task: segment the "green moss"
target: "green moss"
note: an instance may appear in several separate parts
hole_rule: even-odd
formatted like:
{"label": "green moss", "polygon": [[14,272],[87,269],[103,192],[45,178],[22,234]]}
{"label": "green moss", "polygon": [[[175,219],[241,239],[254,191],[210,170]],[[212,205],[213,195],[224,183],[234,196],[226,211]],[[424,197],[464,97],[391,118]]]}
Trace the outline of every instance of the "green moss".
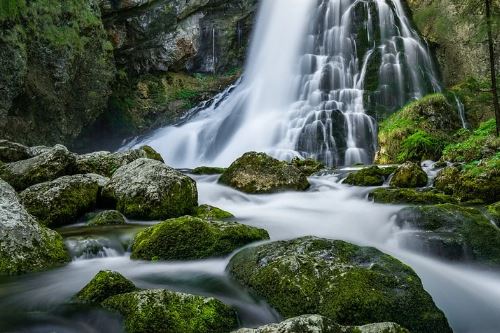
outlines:
{"label": "green moss", "polygon": [[429,204],[452,203],[456,203],[457,199],[445,194],[443,194],[433,190],[427,190],[423,191],[412,189],[402,189],[382,188],[376,190],[369,195],[370,200],[372,200],[377,203],[392,204]]}
{"label": "green moss", "polygon": [[196,217],[207,220],[222,220],[227,219],[234,218],[234,215],[228,212],[213,206],[207,205],[200,205],[199,207],[195,208],[193,215],[195,217]]}
{"label": "green moss", "polygon": [[221,174],[225,172],[226,168],[213,167],[201,166],[203,167],[198,167],[193,170],[192,173],[196,175],[212,175]]}
{"label": "green moss", "polygon": [[407,162],[399,167],[395,172],[391,180],[390,185],[394,187],[405,188],[411,188],[422,187],[427,185],[428,177],[424,170],[420,166],[416,164],[411,162]]}
{"label": "green moss", "polygon": [[109,271],[100,271],[85,287],[76,294],[75,298],[78,302],[89,303],[99,303],[112,296],[132,292],[138,290],[133,283],[117,272]]}
{"label": "green moss", "polygon": [[87,224],[87,226],[91,227],[100,226],[119,225],[123,225],[127,223],[126,222],[125,219],[121,213],[117,211],[109,210],[110,211],[106,211],[100,212],[96,214],[91,218]]}
{"label": "green moss", "polygon": [[147,158],[155,160],[162,162],[164,162],[162,156],[151,147],[147,145],[140,147],[141,151],[142,149],[146,154]]}
{"label": "green moss", "polygon": [[492,204],[487,207],[487,210],[489,214],[497,225],[498,226],[500,226],[500,202],[495,202],[497,203]]}
{"label": "green moss", "polygon": [[298,168],[304,175],[309,176],[313,175],[315,173],[320,171],[325,168],[324,164],[313,159],[307,159],[293,158],[290,164]]}
{"label": "green moss", "polygon": [[424,160],[438,160],[440,157],[445,144],[440,139],[429,134],[419,129],[418,131],[406,138],[404,140],[401,145],[401,150],[397,157],[397,162],[400,163],[408,161],[420,162]]}
{"label": "green moss", "polygon": [[131,257],[134,259],[157,260],[178,260],[201,259],[211,257],[226,255],[241,247],[250,243],[262,240],[269,239],[268,233],[264,230],[232,222],[218,222],[205,220],[189,216],[185,216],[177,219],[171,219],[144,230],[137,235],[134,240]]}
{"label": "green moss", "polygon": [[213,333],[228,332],[237,327],[237,318],[234,310],[215,299],[172,292],[165,290],[149,290],[113,296],[102,303],[105,308],[119,312],[125,317],[125,330],[130,333],[143,332],[196,333]]}
{"label": "green moss", "polygon": [[376,166],[372,166],[350,174],[343,183],[356,186],[381,186],[387,179],[396,169],[395,167],[380,168]]}
{"label": "green moss", "polygon": [[2,0],[0,3],[0,22],[5,21],[14,21],[23,15],[26,9],[26,4],[25,0]]}

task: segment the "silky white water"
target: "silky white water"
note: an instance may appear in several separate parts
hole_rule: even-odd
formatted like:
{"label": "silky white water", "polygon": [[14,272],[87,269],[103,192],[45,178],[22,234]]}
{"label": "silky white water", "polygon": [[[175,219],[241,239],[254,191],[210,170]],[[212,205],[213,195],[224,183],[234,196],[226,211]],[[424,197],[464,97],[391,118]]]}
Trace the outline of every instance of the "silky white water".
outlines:
{"label": "silky white water", "polygon": [[170,165],[177,167],[194,167],[204,165],[225,166],[247,151],[262,151],[282,159],[289,159],[295,156],[312,157],[331,165],[350,165],[358,163],[371,163],[375,154],[377,141],[377,120],[396,110],[409,101],[440,90],[436,72],[426,45],[412,28],[399,0],[268,0],[262,2],[242,81],[218,97],[216,102],[195,109],[188,121],[158,130],[147,137],[136,140],[126,146],[149,144],[162,153]]}

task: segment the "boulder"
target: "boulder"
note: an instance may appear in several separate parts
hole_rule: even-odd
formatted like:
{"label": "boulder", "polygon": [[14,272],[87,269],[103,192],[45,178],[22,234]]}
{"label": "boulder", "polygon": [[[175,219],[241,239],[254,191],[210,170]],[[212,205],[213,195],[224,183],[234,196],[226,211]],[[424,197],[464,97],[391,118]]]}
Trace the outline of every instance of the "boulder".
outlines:
{"label": "boulder", "polygon": [[30,186],[40,183],[50,181],[65,175],[72,173],[74,165],[75,159],[74,155],[68,151],[66,147],[57,144],[56,146],[34,157],[28,159],[10,163],[0,166],[0,177],[6,181],[18,191],[23,190]]}
{"label": "boulder", "polygon": [[199,207],[195,208],[194,213],[192,216],[207,220],[223,220],[227,219],[234,218],[234,215],[228,212],[213,206],[208,205],[204,204],[206,205],[200,205]]}
{"label": "boulder", "polygon": [[83,303],[93,303],[98,304],[112,296],[136,291],[137,289],[133,283],[117,272],[107,270],[105,271],[101,271],[81,290],[75,295],[75,301]]}
{"label": "boulder", "polygon": [[460,170],[456,167],[450,166],[446,167],[439,172],[434,180],[434,187],[442,192],[450,195],[454,193],[456,189],[457,183],[460,177]]}
{"label": "boulder", "polygon": [[377,166],[371,166],[373,167],[364,168],[358,171],[352,173],[344,180],[344,184],[352,185],[357,186],[381,186],[396,169],[395,167],[381,168]]}
{"label": "boulder", "polygon": [[122,225],[126,224],[126,222],[125,218],[120,212],[113,210],[108,210],[97,213],[93,216],[86,225],[92,227],[99,226]]}
{"label": "boulder", "polygon": [[243,328],[233,332],[234,333],[319,333],[409,333],[409,331],[395,323],[388,323],[390,322],[369,324],[361,326],[341,326],[330,319],[319,315],[304,315],[288,319],[280,323],[267,325],[254,329]]}
{"label": "boulder", "polygon": [[78,218],[87,212],[95,208],[99,195],[101,186],[107,182],[107,178],[94,174],[64,176],[52,181],[47,182],[34,185],[21,192],[20,196],[23,203],[27,210],[39,220],[39,222],[51,228],[75,223]]}
{"label": "boulder", "polygon": [[29,214],[22,205],[14,189],[4,181],[0,180],[0,274],[15,274],[45,270],[65,263],[70,260],[62,238],[58,233],[38,224],[34,217]]}
{"label": "boulder", "polygon": [[22,160],[27,159],[31,157],[29,153],[29,148],[23,145],[5,140],[0,140],[0,161],[5,163],[16,162]]}
{"label": "boulder", "polygon": [[290,190],[303,191],[307,189],[310,185],[305,175],[296,167],[286,162],[275,159],[263,153],[250,152],[245,154],[234,162],[222,175],[218,181],[222,184],[227,185],[243,192],[254,194],[263,193],[270,193]]}
{"label": "boulder", "polygon": [[313,159],[303,159],[296,157],[297,158],[293,158],[290,164],[296,167],[306,176],[310,176],[324,169],[325,169],[325,165],[322,163]]}
{"label": "boulder", "polygon": [[154,260],[182,260],[201,259],[227,255],[240,248],[250,243],[269,239],[269,235],[265,230],[256,228],[233,222],[211,221],[189,216],[185,216],[177,219],[171,219],[146,229],[137,234],[134,240],[131,258],[135,259]]}
{"label": "boulder", "polygon": [[422,187],[426,186],[428,181],[428,177],[424,170],[417,164],[412,162],[407,162],[398,167],[398,168],[395,172],[390,182],[391,187],[407,188],[411,188]]}
{"label": "boulder", "polygon": [[91,153],[77,156],[76,159],[76,172],[81,174],[90,173],[96,173],[110,178],[117,169],[138,159],[143,158],[148,158],[162,162],[164,162],[160,155],[149,146],[144,146],[141,148],[123,152],[112,153],[104,151]]}
{"label": "boulder", "polygon": [[410,207],[402,209],[396,216],[396,223],[401,227],[414,229],[421,231],[409,235],[405,242],[405,246],[448,259],[457,260],[473,260],[482,264],[496,267],[500,266],[500,232],[478,209],[450,204]]}
{"label": "boulder", "polygon": [[459,202],[456,199],[450,196],[431,189],[419,190],[420,189],[398,188],[379,188],[369,194],[369,199],[377,203],[390,204],[432,204],[455,203]]}
{"label": "boulder", "polygon": [[104,200],[114,206],[127,217],[148,220],[157,220],[174,217],[178,217],[192,212],[194,208],[198,206],[197,202],[198,198],[197,187],[195,181],[179,172],[169,167],[162,162],[150,159],[141,158],[119,168],[113,175],[111,179],[104,188],[102,195]]}
{"label": "boulder", "polygon": [[452,332],[443,313],[436,307],[430,295],[426,293],[419,278],[411,268],[374,248],[361,247],[341,241],[323,239],[312,237],[305,237],[293,240],[276,242],[243,249],[232,258],[227,269],[233,278],[263,298],[281,314],[286,318],[313,313],[325,316],[342,325],[361,325],[376,322],[395,322],[416,333],[443,332]]}
{"label": "boulder", "polygon": [[230,331],[236,327],[238,323],[235,311],[230,307],[215,299],[164,290],[144,290],[113,296],[105,300],[101,305],[105,308],[119,313],[125,318],[125,329],[128,333],[143,332],[194,333],[220,333]]}

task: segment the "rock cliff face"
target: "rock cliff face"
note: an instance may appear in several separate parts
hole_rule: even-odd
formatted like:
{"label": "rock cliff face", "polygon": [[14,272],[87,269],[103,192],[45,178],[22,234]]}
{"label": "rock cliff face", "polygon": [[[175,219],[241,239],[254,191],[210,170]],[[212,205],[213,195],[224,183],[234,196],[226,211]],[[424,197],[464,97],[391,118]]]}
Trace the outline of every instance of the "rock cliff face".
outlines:
{"label": "rock cliff face", "polygon": [[148,129],[174,121],[188,109],[202,99],[209,98],[235,80],[238,74],[237,68],[242,66],[256,7],[256,0],[87,0],[83,1],[69,0],[62,3],[55,0],[16,1],[8,0],[8,4],[0,9],[0,130],[2,137],[28,144],[44,144],[63,143],[71,145],[89,137],[97,130],[112,132],[121,140],[124,136],[139,134]]}

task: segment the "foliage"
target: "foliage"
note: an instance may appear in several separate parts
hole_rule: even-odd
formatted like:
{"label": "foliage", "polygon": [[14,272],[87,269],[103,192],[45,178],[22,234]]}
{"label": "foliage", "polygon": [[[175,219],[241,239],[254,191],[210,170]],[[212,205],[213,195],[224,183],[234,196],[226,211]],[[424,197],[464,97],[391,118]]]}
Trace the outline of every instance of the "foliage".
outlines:
{"label": "foliage", "polygon": [[433,136],[422,130],[419,130],[403,140],[401,147],[402,149],[397,158],[397,162],[412,161],[419,162],[422,160],[437,160],[441,155],[442,150],[444,146],[444,142],[438,138]]}

